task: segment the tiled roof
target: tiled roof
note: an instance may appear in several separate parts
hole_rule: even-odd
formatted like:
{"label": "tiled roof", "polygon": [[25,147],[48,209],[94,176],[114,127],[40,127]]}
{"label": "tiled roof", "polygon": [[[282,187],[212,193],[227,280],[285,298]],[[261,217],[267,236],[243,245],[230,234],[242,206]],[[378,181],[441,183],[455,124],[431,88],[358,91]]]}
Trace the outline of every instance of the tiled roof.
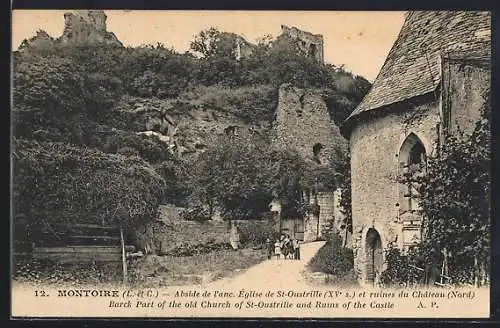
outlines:
{"label": "tiled roof", "polygon": [[433,11],[435,12],[410,12],[407,16],[400,32],[369,92],[347,120],[361,113],[435,91],[440,82],[440,59],[441,55],[460,53],[480,54],[482,58],[491,58],[491,16],[489,12],[465,12]]}

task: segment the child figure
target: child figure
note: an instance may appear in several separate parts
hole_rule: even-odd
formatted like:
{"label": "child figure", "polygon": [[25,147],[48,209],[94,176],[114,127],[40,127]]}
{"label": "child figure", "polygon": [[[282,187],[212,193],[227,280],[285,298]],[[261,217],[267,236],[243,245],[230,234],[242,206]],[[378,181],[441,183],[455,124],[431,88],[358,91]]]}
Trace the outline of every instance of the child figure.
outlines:
{"label": "child figure", "polygon": [[277,239],[274,245],[274,252],[278,260],[280,258],[281,252],[281,244],[279,240],[280,239]]}
{"label": "child figure", "polygon": [[273,254],[274,250],[274,245],[268,237],[266,240],[266,248],[268,260],[270,260]]}

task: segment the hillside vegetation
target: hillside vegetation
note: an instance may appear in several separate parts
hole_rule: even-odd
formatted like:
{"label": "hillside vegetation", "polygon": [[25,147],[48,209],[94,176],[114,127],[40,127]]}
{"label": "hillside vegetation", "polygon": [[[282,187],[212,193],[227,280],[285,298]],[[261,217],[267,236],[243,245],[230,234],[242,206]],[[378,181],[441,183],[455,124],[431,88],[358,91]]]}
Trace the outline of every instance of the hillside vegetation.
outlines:
{"label": "hillside vegetation", "polygon": [[[192,49],[198,56],[188,52],[181,55],[161,44],[133,48],[108,45],[66,45],[55,42],[39,47],[27,47],[13,53],[13,110],[14,218],[27,217],[29,221],[45,220],[49,223],[63,221],[116,220],[118,208],[122,209],[119,215],[122,224],[154,219],[159,203],[218,205],[223,207],[227,216],[257,217],[266,210],[250,212],[238,204],[265,204],[275,192],[293,193],[299,182],[296,171],[303,166],[291,154],[282,162],[274,163],[279,156],[271,151],[241,147],[231,142],[222,145],[215,127],[221,122],[254,127],[261,141],[267,138],[267,129],[273,118],[279,85],[286,83],[301,87],[322,89],[332,118],[337,123],[341,122],[359,102],[371,86],[366,80],[332,65],[321,65],[300,53],[294,41],[284,37],[259,41],[249,56],[236,60],[234,52],[235,35],[212,30],[200,32],[193,40]],[[238,190],[233,182],[220,179],[231,170],[247,173]],[[220,156],[238,159],[232,167],[219,166],[211,168],[209,163],[224,163]],[[197,157],[179,157],[179,150],[195,153]],[[289,179],[278,175],[286,169]],[[228,193],[214,193],[221,188]],[[148,134],[137,134],[145,131],[153,132]],[[286,166],[287,161],[296,163]]]}

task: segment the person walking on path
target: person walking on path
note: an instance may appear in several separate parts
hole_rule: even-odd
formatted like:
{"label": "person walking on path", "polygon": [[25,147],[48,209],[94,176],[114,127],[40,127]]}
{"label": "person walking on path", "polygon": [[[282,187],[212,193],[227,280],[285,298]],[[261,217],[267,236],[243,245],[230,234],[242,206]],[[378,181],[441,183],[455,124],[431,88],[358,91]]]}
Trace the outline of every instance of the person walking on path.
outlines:
{"label": "person walking on path", "polygon": [[274,250],[274,246],[269,237],[268,239],[267,237],[266,241],[266,245],[265,245],[267,253],[268,260],[270,260],[272,257]]}
{"label": "person walking on path", "polygon": [[274,252],[278,260],[280,258],[281,252],[281,242],[277,239],[274,245]]}
{"label": "person walking on path", "polygon": [[299,260],[300,260],[300,245],[299,241],[295,238],[293,240],[294,258],[294,259]]}
{"label": "person walking on path", "polygon": [[284,237],[284,238],[281,243],[281,251],[285,259],[288,259],[292,252],[293,252],[293,248],[291,246],[291,241],[288,234],[287,233]]}

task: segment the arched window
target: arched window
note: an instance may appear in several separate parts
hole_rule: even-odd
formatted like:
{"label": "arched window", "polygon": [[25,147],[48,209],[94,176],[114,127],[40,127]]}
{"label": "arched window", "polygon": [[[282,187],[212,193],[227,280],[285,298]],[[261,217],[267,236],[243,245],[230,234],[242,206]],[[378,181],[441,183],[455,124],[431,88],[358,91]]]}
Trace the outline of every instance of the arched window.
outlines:
{"label": "arched window", "polygon": [[418,186],[414,178],[420,174],[424,174],[426,159],[426,151],[424,146],[420,139],[412,132],[405,140],[402,145],[398,155],[399,161],[400,177],[403,181],[400,183],[399,200],[400,211],[404,213],[410,211],[419,210],[419,199]]}
{"label": "arched window", "polygon": [[365,260],[366,258],[365,266],[365,281],[368,283],[374,284],[377,277],[381,274],[383,263],[383,251],[381,239],[379,234],[377,230],[373,228],[370,228],[367,233],[365,239]]}

